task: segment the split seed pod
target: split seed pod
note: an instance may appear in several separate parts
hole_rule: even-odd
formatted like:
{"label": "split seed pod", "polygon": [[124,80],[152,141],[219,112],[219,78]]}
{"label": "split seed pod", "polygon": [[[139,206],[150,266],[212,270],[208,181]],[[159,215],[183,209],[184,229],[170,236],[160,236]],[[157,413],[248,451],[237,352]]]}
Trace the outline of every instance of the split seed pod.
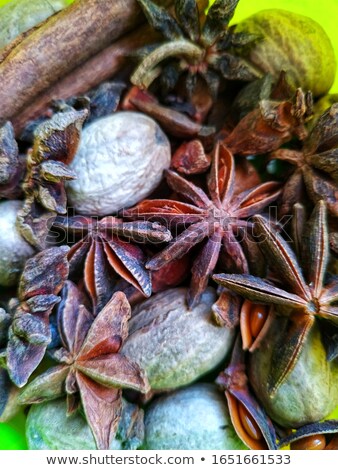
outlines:
{"label": "split seed pod", "polygon": [[245,300],[241,308],[240,315],[240,327],[243,345],[243,349],[252,352],[259,347],[262,340],[265,334],[268,330],[273,318],[273,311],[272,307],[254,303],[248,300]]}
{"label": "split seed pod", "polygon": [[338,450],[338,420],[328,420],[323,422],[313,423],[302,427],[291,433],[280,442],[280,448],[289,445],[291,450]]}
{"label": "split seed pod", "polygon": [[242,348],[240,337],[238,337],[235,344],[230,364],[224,372],[218,377],[217,382],[225,391],[232,423],[238,435],[247,446],[251,449],[258,450],[277,449],[276,436],[272,422],[253,396],[249,389],[244,360],[245,354]]}

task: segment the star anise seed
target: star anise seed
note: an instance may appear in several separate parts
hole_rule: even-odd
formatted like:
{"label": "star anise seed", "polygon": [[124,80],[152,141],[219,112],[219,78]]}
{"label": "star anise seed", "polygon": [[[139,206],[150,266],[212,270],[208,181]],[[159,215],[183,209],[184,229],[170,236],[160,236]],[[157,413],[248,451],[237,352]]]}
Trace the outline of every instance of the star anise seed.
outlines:
{"label": "star anise seed", "polygon": [[284,309],[282,313],[288,315],[290,319],[290,325],[280,342],[283,346],[280,351],[280,355],[275,358],[274,365],[269,378],[269,387],[272,396],[286,379],[289,373],[293,370],[307,336],[316,318],[321,318],[338,324],[338,308],[334,305],[338,298],[338,278],[334,277],[325,284],[325,277],[329,254],[329,245],[325,201],[319,201],[316,206],[308,223],[304,235],[303,264],[306,275],[306,280],[297,258],[287,243],[269,224],[262,216],[255,216],[255,233],[261,240],[260,247],[271,267],[284,285],[283,289],[263,279],[246,274],[242,275],[221,274],[213,276],[214,281],[254,302],[266,304],[274,304]]}
{"label": "star anise seed", "polygon": [[[244,59],[240,57],[239,52],[242,47],[254,42],[257,38],[249,34],[237,33],[228,25],[233,16],[239,0],[216,0],[210,8],[203,25],[201,20],[196,0],[175,0],[175,18],[163,8],[148,0],[138,0],[149,22],[153,28],[164,36],[166,42],[156,46],[142,61],[131,77],[132,83],[142,88],[147,88],[160,74],[162,82],[166,89],[174,88],[182,74],[186,74],[186,87],[189,94],[193,94],[198,76],[205,80],[212,94],[216,97],[220,79],[249,81],[261,75],[258,71]],[[167,65],[161,64],[165,58]]]}
{"label": "star anise seed", "polygon": [[83,272],[84,283],[92,301],[94,312],[100,311],[108,301],[113,293],[115,284],[113,274],[117,274],[141,292],[148,298],[151,294],[151,277],[149,271],[145,269],[146,256],[136,243],[160,243],[169,241],[172,237],[170,232],[164,227],[157,223],[145,222],[124,222],[120,219],[113,217],[106,217],[100,220],[93,218],[80,216],[72,217],[58,217],[54,226],[62,229],[69,233],[83,237],[71,247],[68,256],[71,278],[80,272]]}
{"label": "star anise seed", "polygon": [[128,334],[128,320],[131,314],[130,306],[124,294],[120,292],[116,293],[105,307],[95,318],[83,305],[77,303],[78,294],[76,286],[68,280],[66,294],[59,311],[59,326],[63,347],[55,351],[53,357],[61,364],[50,369],[32,381],[22,392],[19,398],[22,404],[37,403],[54,399],[67,393],[68,413],[76,411],[79,402],[77,398],[79,393],[86,418],[95,438],[98,449],[108,449],[117,429],[121,415],[122,399],[122,388],[128,388],[145,393],[149,391],[149,383],[137,364],[133,363],[119,352]]}
{"label": "star anise seed", "polygon": [[337,187],[338,177],[338,104],[335,104],[320,117],[315,126],[306,140],[305,139],[302,151],[297,150],[281,149],[277,150],[271,154],[271,158],[282,160],[289,162],[295,166],[295,170],[286,182],[284,188],[282,196],[282,213],[291,213],[292,207],[303,195],[304,189],[314,204],[322,198],[326,201],[329,212],[334,216],[338,216],[338,191]]}
{"label": "star anise seed", "polygon": [[9,338],[7,348],[7,367],[12,381],[19,387],[26,384],[30,376],[43,359],[47,346],[51,340],[51,334],[49,324],[49,317],[54,306],[61,300],[58,295],[67,279],[69,270],[67,258],[68,247],[56,247],[45,250],[28,260],[21,276],[18,291],[19,303],[15,310],[12,323],[9,329]]}
{"label": "star anise seed", "polygon": [[123,212],[124,216],[164,221],[170,227],[183,226],[184,230],[163,250],[152,258],[146,265],[148,269],[156,271],[172,260],[183,256],[196,245],[207,239],[192,267],[192,280],[188,299],[188,303],[191,308],[196,304],[207,285],[209,277],[216,265],[222,248],[233,261],[240,272],[248,272],[247,261],[240,244],[236,239],[235,235],[238,228],[247,226],[246,219],[259,212],[270,203],[276,200],[280,192],[279,183],[271,182],[264,183],[240,194],[235,194],[235,168],[233,156],[225,146],[218,143],[215,151],[213,164],[208,181],[209,197],[204,191],[173,171],[167,171],[166,176],[169,186],[176,192],[192,202],[192,204],[170,200],[145,200],[132,209],[128,209]]}

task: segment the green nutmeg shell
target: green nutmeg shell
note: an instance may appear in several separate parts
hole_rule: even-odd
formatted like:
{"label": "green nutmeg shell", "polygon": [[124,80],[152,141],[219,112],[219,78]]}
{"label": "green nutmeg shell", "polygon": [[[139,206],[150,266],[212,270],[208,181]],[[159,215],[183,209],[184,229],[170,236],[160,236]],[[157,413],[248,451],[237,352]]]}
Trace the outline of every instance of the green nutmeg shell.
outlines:
{"label": "green nutmeg shell", "polygon": [[334,81],[336,70],[336,61],[333,47],[329,38],[323,28],[315,21],[308,17],[288,11],[279,9],[267,9],[255,14],[238,24],[236,31],[251,33],[261,38],[248,52],[247,58],[264,73],[269,73],[277,78],[281,70],[286,70],[289,82],[295,87],[301,87],[305,90],[311,90],[314,96],[321,96],[328,92]]}
{"label": "green nutmeg shell", "polygon": [[136,307],[133,311],[133,316],[129,322],[129,335],[122,349],[122,353],[138,364],[145,372],[153,390],[168,390],[188,385],[217,367],[225,358],[229,352],[233,342],[233,331],[216,325],[212,317],[212,305],[217,299],[215,289],[209,288],[204,292],[198,305],[189,310],[186,304],[187,288],[177,288],[167,290],[152,297]]}
{"label": "green nutmeg shell", "polygon": [[[65,399],[60,399],[32,406],[27,417],[26,428],[26,436],[29,450],[96,450],[96,447],[93,435],[85,419],[79,411],[67,418],[67,407]],[[110,446],[110,450],[134,450],[140,447],[143,443],[144,436],[143,413],[137,406],[124,401],[123,404],[122,414],[117,433]]]}
{"label": "green nutmeg shell", "polygon": [[155,450],[228,450],[247,449],[237,436],[230,420],[224,395],[212,384],[197,384],[156,399],[149,407],[145,415],[145,448]]}
{"label": "green nutmeg shell", "polygon": [[276,394],[271,398],[268,389],[268,377],[272,365],[276,340],[284,327],[287,320],[283,318],[276,318],[270,328],[259,349],[250,356],[249,375],[250,382],[258,399],[262,404],[270,418],[280,425],[287,428],[297,428],[306,424],[323,420],[336,408],[338,399],[338,361],[328,362],[319,327],[315,323],[310,331],[294,368],[285,381],[277,390]]}
{"label": "green nutmeg shell", "polygon": [[69,2],[66,0],[13,0],[0,8],[0,48],[4,47],[19,35],[29,30],[45,20],[52,15],[66,7]]}

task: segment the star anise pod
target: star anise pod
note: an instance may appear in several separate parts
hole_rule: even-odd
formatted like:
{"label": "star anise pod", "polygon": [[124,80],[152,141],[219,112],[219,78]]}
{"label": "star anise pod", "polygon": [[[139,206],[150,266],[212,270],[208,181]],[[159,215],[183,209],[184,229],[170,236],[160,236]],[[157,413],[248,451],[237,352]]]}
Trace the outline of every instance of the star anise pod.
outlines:
{"label": "star anise pod", "polygon": [[150,272],[145,268],[146,257],[142,250],[136,243],[160,243],[169,241],[172,237],[170,231],[158,223],[144,222],[126,222],[114,217],[105,217],[100,220],[93,218],[81,216],[72,217],[58,217],[54,225],[64,230],[69,234],[83,237],[72,246],[68,254],[70,269],[70,277],[83,273],[84,284],[92,302],[94,312],[100,311],[108,301],[114,291],[115,284],[114,277],[117,274],[140,291],[148,298],[152,293]]}
{"label": "star anise pod", "polygon": [[79,293],[76,286],[68,281],[63,300],[58,313],[59,317],[59,328],[63,347],[53,352],[53,357],[59,364],[36,378],[23,390],[20,396],[20,400],[23,404],[44,402],[67,394],[68,414],[72,413],[78,408],[80,396],[86,418],[95,438],[98,449],[108,449],[117,429],[121,415],[122,403],[122,388],[128,388],[144,393],[148,392],[150,387],[146,378],[138,365],[132,362],[119,352],[128,334],[128,323],[131,313],[130,306],[124,294],[120,292],[115,293],[109,302],[95,318],[79,301]]}
{"label": "star anise pod", "polygon": [[305,124],[312,114],[312,96],[310,92],[305,93],[299,88],[292,99],[275,100],[267,99],[260,101],[258,107],[243,117],[233,130],[223,141],[233,153],[244,156],[268,153],[278,149],[282,145],[291,140],[294,136],[303,141],[308,134]]}
{"label": "star anise pod", "polygon": [[151,52],[143,59],[131,78],[132,83],[142,88],[147,88],[160,74],[162,82],[166,89],[173,89],[177,83],[181,74],[185,74],[186,87],[189,94],[193,93],[198,76],[204,79],[213,95],[216,96],[219,85],[221,79],[249,81],[260,75],[258,71],[244,59],[239,56],[240,49],[258,39],[250,34],[237,33],[229,25],[239,0],[216,0],[210,8],[204,22],[200,20],[200,16],[196,0],[175,0],[175,18],[163,8],[158,6],[149,0],[138,0],[149,22],[153,28],[164,36],[165,42],[152,48]]}
{"label": "star anise pod", "polygon": [[7,365],[9,374],[13,382],[20,387],[26,384],[30,376],[43,359],[47,346],[51,340],[51,334],[49,324],[49,317],[54,306],[62,299],[58,296],[68,276],[68,266],[67,257],[68,247],[54,247],[41,252],[27,261],[20,279],[17,301],[12,301],[12,305],[15,309],[12,323],[9,329],[9,336],[7,348]]}
{"label": "star anise pod", "polygon": [[277,439],[275,429],[270,419],[262,407],[257,401],[250,387],[246,371],[245,356],[241,343],[240,336],[238,336],[235,342],[230,363],[224,371],[217,377],[216,382],[225,392],[232,424],[241,440],[251,449],[259,450],[270,449],[277,449]]}
{"label": "star anise pod", "polygon": [[329,257],[329,244],[325,202],[319,201],[315,208],[303,234],[303,266],[306,274],[305,278],[296,256],[287,243],[269,224],[262,216],[255,216],[254,232],[261,240],[260,247],[271,267],[283,284],[284,289],[265,280],[248,274],[238,275],[220,274],[213,276],[214,281],[254,302],[266,304],[276,304],[276,313],[287,315],[290,319],[288,328],[278,340],[281,347],[276,349],[277,352],[273,362],[274,366],[271,371],[268,384],[272,395],[285,380],[294,367],[310,330],[317,318],[328,320],[337,325],[338,321],[338,308],[334,305],[338,300],[338,276],[333,277],[325,282],[326,270]]}
{"label": "star anise pod", "polygon": [[188,175],[193,174],[198,174],[203,173],[210,168],[211,158],[206,152],[201,141],[197,139],[182,143],[179,147],[175,152],[172,158],[171,163],[171,168],[179,173]]}
{"label": "star anise pod", "polygon": [[282,213],[291,213],[293,204],[299,201],[303,194],[304,188],[311,201],[315,203],[322,198],[326,201],[329,212],[334,216],[338,216],[338,104],[335,104],[321,116],[312,130],[309,136],[305,141],[302,150],[280,149],[272,153],[270,158],[282,160],[292,163],[296,168],[285,184],[282,196]]}
{"label": "star anise pod", "polygon": [[11,381],[6,368],[6,348],[8,337],[8,332],[12,319],[12,315],[6,312],[4,309],[0,308],[0,423],[9,420],[17,410],[16,397],[18,390],[16,386]]}
{"label": "star anise pod", "polygon": [[325,420],[325,421],[307,424],[296,430],[290,430],[285,437],[283,437],[279,443],[279,447],[284,448],[282,447],[290,446],[290,450],[338,450],[338,420]]}
{"label": "star anise pod", "polygon": [[225,146],[218,143],[215,150],[212,168],[208,180],[209,197],[203,190],[173,171],[166,171],[166,178],[169,185],[174,191],[192,202],[192,204],[171,200],[145,200],[132,209],[128,209],[123,212],[123,216],[165,221],[169,227],[183,226],[183,232],[176,237],[169,245],[151,259],[146,265],[148,269],[156,271],[172,260],[183,256],[204,239],[208,239],[195,259],[192,269],[192,280],[188,298],[188,303],[191,308],[196,304],[207,285],[209,276],[214,270],[222,248],[240,272],[248,272],[248,264],[242,248],[235,235],[239,228],[247,226],[247,219],[260,211],[270,203],[276,200],[280,193],[279,184],[274,182],[266,182],[239,194],[235,194],[235,166],[233,156]]}
{"label": "star anise pod", "polygon": [[79,142],[81,129],[88,112],[86,110],[78,111],[73,110],[55,114],[53,118],[39,125],[35,131],[34,147],[28,152],[27,161],[27,171],[23,187],[25,197],[24,206],[18,215],[18,225],[22,235],[30,243],[40,249],[45,248],[47,234],[57,214],[65,214],[67,199],[64,185],[65,181],[73,179],[77,176],[67,167],[75,155]]}

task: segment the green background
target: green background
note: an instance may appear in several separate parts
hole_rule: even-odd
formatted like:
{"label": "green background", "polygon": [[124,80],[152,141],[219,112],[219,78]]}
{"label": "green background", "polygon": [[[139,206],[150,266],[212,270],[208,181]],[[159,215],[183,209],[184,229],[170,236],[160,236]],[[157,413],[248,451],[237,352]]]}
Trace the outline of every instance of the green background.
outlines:
{"label": "green background", "polygon": [[[338,0],[324,0],[320,1],[316,0],[241,0],[237,9],[234,21],[237,22],[242,20],[254,13],[262,9],[271,8],[281,8],[305,15],[310,16],[321,24],[330,37],[335,49],[338,58],[338,39],[337,28],[338,6]],[[0,424],[0,450],[6,450],[27,449],[24,434],[24,423],[25,419],[23,413],[8,423]],[[338,94],[338,76],[336,76],[336,81],[331,91]],[[10,1],[8,0],[0,0],[0,7]],[[338,419],[338,409],[331,417]],[[73,1],[69,0],[69,4]]]}

